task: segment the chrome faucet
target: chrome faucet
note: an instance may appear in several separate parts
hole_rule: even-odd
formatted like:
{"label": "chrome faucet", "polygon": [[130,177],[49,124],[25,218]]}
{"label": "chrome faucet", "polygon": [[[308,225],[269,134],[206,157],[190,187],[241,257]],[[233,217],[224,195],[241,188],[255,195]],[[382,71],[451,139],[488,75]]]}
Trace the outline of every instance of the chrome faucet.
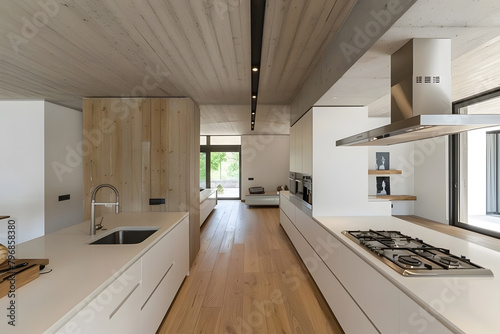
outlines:
{"label": "chrome faucet", "polygon": [[[106,206],[110,206],[115,205],[115,213],[119,213],[119,194],[117,189],[113,185],[107,184],[101,184],[94,188],[91,195],[91,214],[90,231],[90,235],[95,235],[96,230],[102,229],[102,220],[97,227],[95,224],[95,206],[100,205]],[[95,198],[98,190],[102,188],[108,188],[112,189],[115,193],[115,202],[110,202],[96,203]]]}

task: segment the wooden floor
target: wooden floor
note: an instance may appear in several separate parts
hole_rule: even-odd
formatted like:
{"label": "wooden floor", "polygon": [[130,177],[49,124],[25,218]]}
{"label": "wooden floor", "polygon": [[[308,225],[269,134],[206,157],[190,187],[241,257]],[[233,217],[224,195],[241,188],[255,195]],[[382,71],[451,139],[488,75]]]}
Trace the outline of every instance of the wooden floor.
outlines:
{"label": "wooden floor", "polygon": [[302,263],[299,257],[279,223],[279,209],[266,207],[250,208],[240,201],[220,201],[201,229],[201,249],[182,287],[159,329],[158,333],[181,334],[185,333],[258,334],[284,334],[299,333],[303,334],[344,333]]}

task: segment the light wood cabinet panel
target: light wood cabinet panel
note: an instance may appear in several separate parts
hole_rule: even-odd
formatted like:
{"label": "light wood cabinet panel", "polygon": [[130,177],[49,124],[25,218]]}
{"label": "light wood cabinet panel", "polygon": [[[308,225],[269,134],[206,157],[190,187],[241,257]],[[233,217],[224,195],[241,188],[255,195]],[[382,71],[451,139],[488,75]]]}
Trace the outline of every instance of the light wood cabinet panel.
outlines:
{"label": "light wood cabinet panel", "polygon": [[[107,183],[114,185],[120,192],[120,211],[188,211],[190,219],[190,259],[192,263],[199,249],[199,235],[200,231],[199,218],[199,137],[200,125],[199,108],[190,98],[90,98],[83,101],[84,141],[84,219],[90,219],[90,196],[93,188],[100,184]],[[114,194],[106,188],[98,192],[98,201],[114,201]],[[99,206],[96,210],[96,217],[113,212],[114,208]],[[165,198],[166,205],[149,205],[149,198]]]}

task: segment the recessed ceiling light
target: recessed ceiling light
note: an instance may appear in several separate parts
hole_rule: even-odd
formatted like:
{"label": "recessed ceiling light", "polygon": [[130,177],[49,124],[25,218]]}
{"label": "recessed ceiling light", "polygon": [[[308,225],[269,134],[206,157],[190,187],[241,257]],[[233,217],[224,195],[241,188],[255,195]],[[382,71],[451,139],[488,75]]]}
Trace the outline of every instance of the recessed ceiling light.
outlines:
{"label": "recessed ceiling light", "polygon": [[258,71],[258,67],[253,67],[252,70],[253,72],[257,72]]}
{"label": "recessed ceiling light", "polygon": [[255,99],[258,97],[256,95],[252,95],[252,98]]}
{"label": "recessed ceiling light", "polygon": [[255,111],[252,111],[252,115],[255,115]]}

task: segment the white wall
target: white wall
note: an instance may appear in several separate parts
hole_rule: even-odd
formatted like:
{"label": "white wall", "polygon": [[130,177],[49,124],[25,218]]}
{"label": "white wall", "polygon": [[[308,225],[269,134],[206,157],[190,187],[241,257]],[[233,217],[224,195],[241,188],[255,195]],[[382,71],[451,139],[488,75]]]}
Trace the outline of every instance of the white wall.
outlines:
{"label": "white wall", "polygon": [[[285,135],[246,135],[241,137],[242,167],[241,165],[242,191],[242,201],[250,186],[263,186],[266,192],[275,192],[278,185],[288,185],[289,161],[289,136]],[[249,182],[248,178],[255,178]]]}
{"label": "white wall", "polygon": [[313,216],[346,216],[391,215],[391,209],[390,202],[368,202],[369,183],[368,169],[373,168],[373,159],[369,159],[369,147],[337,146],[335,141],[388,123],[387,118],[368,118],[367,107],[313,107]]}
{"label": "white wall", "polygon": [[402,171],[408,173],[414,172],[415,194],[417,197],[415,204],[415,215],[449,225],[448,205],[449,201],[448,192],[448,139],[444,136],[431,139],[416,141],[414,145],[414,151],[408,157],[406,165]]}
{"label": "white wall", "polygon": [[[67,152],[66,147],[77,149],[82,137],[82,113],[77,111],[41,101],[18,101],[0,101],[0,123],[2,126],[0,133],[0,215],[10,215],[17,223],[16,243],[19,243],[33,239],[66,226],[81,222],[83,218],[83,165],[73,166],[73,172],[65,174],[61,182],[51,167],[51,162],[58,161],[64,165]],[[7,220],[1,220],[0,225],[0,243],[4,244],[7,240]],[[70,201],[59,202],[57,196],[70,193]]]}
{"label": "white wall", "polygon": [[[0,214],[10,215],[16,222],[16,242],[20,243],[43,235],[44,231],[44,119],[44,101],[0,101],[0,122],[1,126],[0,137]],[[1,220],[0,225],[0,243],[6,244],[7,228],[7,220]]]}
{"label": "white wall", "polygon": [[[81,156],[78,152],[82,143],[82,137],[83,121],[82,112],[45,102],[45,233],[49,233],[83,221],[83,167]],[[70,200],[62,201],[58,200],[59,195],[65,195],[70,194]],[[54,166],[60,166],[54,170]],[[66,166],[61,169],[61,165]]]}

